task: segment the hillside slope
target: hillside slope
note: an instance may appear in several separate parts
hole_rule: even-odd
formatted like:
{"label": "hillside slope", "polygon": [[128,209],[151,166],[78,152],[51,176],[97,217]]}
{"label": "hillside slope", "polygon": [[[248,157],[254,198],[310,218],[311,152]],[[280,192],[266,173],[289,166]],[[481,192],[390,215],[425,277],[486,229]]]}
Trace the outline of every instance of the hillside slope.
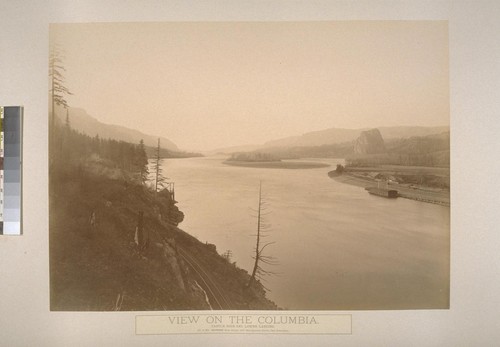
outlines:
{"label": "hillside slope", "polygon": [[[131,143],[138,143],[142,138],[146,146],[155,147],[157,146],[158,137],[142,133],[142,132],[122,126],[102,123],[90,115],[84,110],[84,109],[71,107],[68,109],[71,128],[93,137],[97,135],[103,139],[108,139],[108,138]],[[179,148],[173,142],[166,138],[160,137],[162,147],[172,151],[178,152]],[[57,109],[56,115],[61,123],[65,123],[66,115],[65,110]]]}
{"label": "hillside slope", "polygon": [[[247,288],[250,277],[248,273],[217,253],[216,245],[202,243],[176,226],[184,219],[170,191],[164,190],[156,193],[145,185],[146,168],[148,163],[144,146],[87,136],[65,127],[57,127],[51,134],[49,175],[50,271],[51,310],[62,311],[174,310],[235,309],[277,309],[276,305],[267,299],[260,281]],[[224,306],[218,303],[220,297],[224,297]]]}
{"label": "hillside slope", "polygon": [[444,133],[425,136],[417,136],[408,138],[394,139],[384,142],[388,152],[383,153],[369,154],[363,154],[355,153],[346,157],[346,163],[351,166],[391,165],[421,166],[438,167],[450,167],[450,132],[444,132]]}
{"label": "hillside slope", "polygon": [[[266,299],[262,287],[244,288],[250,277],[247,272],[238,268],[219,255],[213,245],[204,244],[175,226],[182,216],[168,198],[156,199],[151,192],[138,185],[127,185],[122,181],[92,175],[86,173],[56,186],[51,195],[50,214],[50,242],[51,310],[75,311],[144,310],[175,310],[210,309],[197,277],[177,252],[179,247],[193,256],[207,269],[231,302],[233,309],[276,309],[275,305]],[[142,251],[137,250],[134,240],[138,211],[144,211],[144,227],[149,239],[149,247]],[[165,214],[174,216],[163,221],[158,220],[155,209],[151,206],[160,207]],[[88,223],[91,211],[95,211],[96,221],[95,229]]]}

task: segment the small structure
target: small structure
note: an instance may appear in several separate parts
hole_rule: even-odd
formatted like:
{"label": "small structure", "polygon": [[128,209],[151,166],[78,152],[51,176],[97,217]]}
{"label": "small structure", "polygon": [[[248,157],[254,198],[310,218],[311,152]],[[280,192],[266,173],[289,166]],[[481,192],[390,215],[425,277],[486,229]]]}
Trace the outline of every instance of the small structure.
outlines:
{"label": "small structure", "polygon": [[385,188],[369,187],[365,189],[371,194],[388,198],[397,198],[398,196],[399,195],[397,190]]}

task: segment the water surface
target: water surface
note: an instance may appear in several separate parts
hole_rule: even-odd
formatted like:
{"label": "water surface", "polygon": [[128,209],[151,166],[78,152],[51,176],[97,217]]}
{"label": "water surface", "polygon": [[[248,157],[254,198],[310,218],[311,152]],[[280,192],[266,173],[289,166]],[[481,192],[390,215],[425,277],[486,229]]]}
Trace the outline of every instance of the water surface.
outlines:
{"label": "water surface", "polygon": [[270,224],[267,240],[277,242],[267,248],[268,254],[276,257],[280,265],[266,268],[281,275],[268,277],[264,284],[270,291],[267,296],[285,309],[374,309],[447,308],[449,295],[449,228],[450,208],[406,199],[386,199],[368,194],[364,189],[337,182],[327,177],[327,173],[343,160],[317,159],[333,167],[297,170],[235,167],[224,165],[222,156],[201,158],[163,160],[164,175],[175,181],[176,197],[179,207],[186,215],[180,227],[201,241],[215,244],[220,254],[230,249],[238,266],[251,272],[253,264],[252,254],[255,245],[256,213],[260,180],[270,214],[266,216],[266,222]]}

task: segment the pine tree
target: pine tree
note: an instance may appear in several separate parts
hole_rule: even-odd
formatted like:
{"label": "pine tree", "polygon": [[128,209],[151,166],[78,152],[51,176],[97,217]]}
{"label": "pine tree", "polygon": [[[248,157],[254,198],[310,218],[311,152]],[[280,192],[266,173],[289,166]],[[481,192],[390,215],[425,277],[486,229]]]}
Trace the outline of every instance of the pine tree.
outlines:
{"label": "pine tree", "polygon": [[68,134],[67,127],[63,127],[57,126],[55,118],[56,106],[62,106],[67,109],[68,105],[65,97],[72,94],[65,85],[65,79],[63,73],[65,69],[63,65],[62,55],[59,49],[54,45],[52,45],[49,60],[50,95],[51,99],[51,115],[49,129],[49,146],[50,170],[54,169],[55,166],[65,164],[60,160],[64,161],[68,159],[63,152],[63,147],[64,137]]}
{"label": "pine tree", "polygon": [[51,85],[50,93],[51,97],[51,105],[52,109],[51,116],[51,128],[54,129],[55,125],[55,110],[56,106],[62,106],[67,109],[68,105],[65,96],[73,94],[69,90],[65,85],[65,78],[63,72],[66,71],[63,65],[63,61],[62,54],[58,47],[54,44],[51,48],[51,52],[49,60],[49,74]]}
{"label": "pine tree", "polygon": [[71,130],[70,121],[69,114],[69,110],[66,106],[66,115],[65,124],[66,132],[69,132],[70,128]]}
{"label": "pine tree", "polygon": [[160,138],[158,138],[158,143],[155,158],[153,165],[153,171],[155,174],[155,192],[158,192],[165,187],[166,180],[167,178],[163,176],[162,171],[163,171],[161,166],[162,160],[160,156]]}
{"label": "pine tree", "polygon": [[140,178],[141,182],[143,185],[147,182],[149,173],[148,168],[148,158],[145,149],[145,147],[143,139],[141,139],[136,152],[136,165],[139,167],[140,171]]}

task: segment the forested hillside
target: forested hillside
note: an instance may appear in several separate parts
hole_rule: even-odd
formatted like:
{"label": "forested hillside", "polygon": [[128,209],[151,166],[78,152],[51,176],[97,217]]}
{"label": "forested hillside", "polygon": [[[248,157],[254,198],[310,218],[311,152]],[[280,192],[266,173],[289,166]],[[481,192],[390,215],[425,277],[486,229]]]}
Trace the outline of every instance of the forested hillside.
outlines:
{"label": "forested hillside", "polygon": [[450,133],[441,133],[443,134],[389,140],[385,142],[387,152],[369,155],[351,155],[346,158],[346,164],[353,166],[359,166],[380,165],[384,164],[391,165],[419,166],[442,167],[449,167],[450,163]]}
{"label": "forested hillside", "polygon": [[[226,309],[276,309],[276,305],[266,298],[263,286],[257,281],[248,289],[249,274],[218,253],[215,245],[203,243],[177,227],[184,217],[177,207],[171,191],[164,189],[157,192],[146,185],[148,160],[143,142],[136,144],[87,136],[71,129],[69,120],[64,124],[57,124],[51,128],[50,136],[49,191],[51,309],[59,311],[84,311]],[[205,281],[212,283],[207,286]]]}
{"label": "forested hillside", "polygon": [[[271,157],[277,159],[321,158],[345,158],[348,165],[355,166],[380,165],[382,164],[416,166],[426,166],[449,167],[450,159],[450,132],[425,136],[418,136],[385,140],[385,148],[382,153],[368,154],[355,154],[355,148],[357,141],[353,141],[336,144],[317,146],[281,147],[277,147],[262,149],[246,154],[246,157],[259,158]],[[235,157],[245,157],[240,152]],[[369,147],[372,144],[365,144]]]}

